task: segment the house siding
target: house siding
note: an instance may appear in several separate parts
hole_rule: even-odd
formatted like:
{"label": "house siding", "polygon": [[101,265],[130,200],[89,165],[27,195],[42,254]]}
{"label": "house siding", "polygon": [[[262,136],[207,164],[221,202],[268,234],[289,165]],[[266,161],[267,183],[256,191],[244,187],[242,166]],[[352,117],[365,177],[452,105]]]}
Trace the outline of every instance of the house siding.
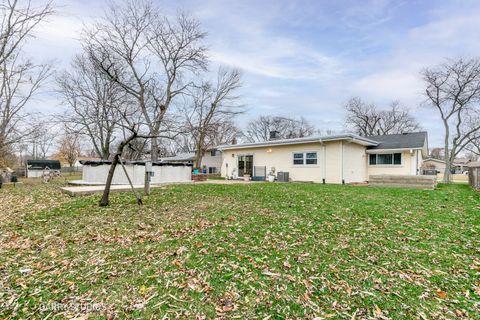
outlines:
{"label": "house siding", "polygon": [[218,153],[214,156],[213,157],[209,151],[207,151],[202,158],[201,165],[202,169],[204,167],[208,169],[212,167],[217,168],[218,172],[219,172],[222,165],[222,153],[218,151]]}
{"label": "house siding", "polygon": [[344,142],[344,178],[346,183],[359,182],[363,182],[368,180],[367,167],[367,156],[365,151],[365,147],[357,144],[350,143]]}
{"label": "house siding", "polygon": [[422,164],[422,168],[427,169],[431,169],[433,168],[443,173],[445,170],[446,166],[445,162],[440,162],[432,160],[424,160]]}
{"label": "house siding", "polygon": [[[238,155],[253,155],[253,166],[265,166],[268,174],[273,166],[277,174],[280,171],[288,171],[292,181],[308,181],[322,183],[324,178],[326,183],[342,183],[342,178],[347,182],[359,182],[366,181],[367,177],[365,154],[365,147],[356,144],[339,141],[319,143],[311,143],[240,149],[223,150],[222,176],[231,176],[234,170],[238,173],[237,162]],[[293,165],[293,152],[309,152],[317,152],[317,165]]]}
{"label": "house siding", "polygon": [[[417,168],[420,169],[422,158],[421,151],[415,149],[412,153],[408,150],[402,152],[402,165],[368,165],[368,175],[378,175],[382,174],[399,175],[417,175]],[[383,152],[380,150],[376,153],[395,153],[393,152]]]}

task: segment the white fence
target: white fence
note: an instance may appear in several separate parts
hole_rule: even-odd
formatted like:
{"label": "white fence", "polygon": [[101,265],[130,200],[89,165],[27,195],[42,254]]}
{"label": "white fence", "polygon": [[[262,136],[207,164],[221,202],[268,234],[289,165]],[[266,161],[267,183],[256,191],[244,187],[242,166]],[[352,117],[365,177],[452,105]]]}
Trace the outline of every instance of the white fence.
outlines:
{"label": "white fence", "polygon": [[[183,182],[191,182],[191,166],[181,164],[155,163],[153,167],[154,174],[151,178],[151,184]],[[88,162],[83,165],[82,182],[86,184],[105,184],[110,167],[110,163],[100,162],[101,163]],[[125,166],[127,172],[131,180],[134,185],[140,185],[144,184],[145,178],[145,165],[141,162],[134,162],[132,163],[126,163]],[[128,180],[120,163],[116,168],[113,179],[112,184],[128,184]]]}

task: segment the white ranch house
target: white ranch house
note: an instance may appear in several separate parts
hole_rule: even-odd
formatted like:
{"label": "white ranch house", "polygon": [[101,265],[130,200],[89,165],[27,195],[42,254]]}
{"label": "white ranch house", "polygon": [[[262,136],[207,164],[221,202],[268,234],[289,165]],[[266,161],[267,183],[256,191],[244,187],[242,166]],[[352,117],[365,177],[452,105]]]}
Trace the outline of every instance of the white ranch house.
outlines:
{"label": "white ranch house", "polygon": [[401,134],[364,137],[353,134],[344,134],[329,136],[317,136],[293,139],[274,140],[262,142],[228,145],[222,145],[217,148],[223,152],[223,159],[221,169],[221,176],[231,178],[240,178],[246,175],[254,177],[272,172],[289,172],[290,181],[299,181],[323,183],[359,183],[368,181],[370,175],[420,175],[422,162],[428,155],[428,136],[426,132],[414,132]]}

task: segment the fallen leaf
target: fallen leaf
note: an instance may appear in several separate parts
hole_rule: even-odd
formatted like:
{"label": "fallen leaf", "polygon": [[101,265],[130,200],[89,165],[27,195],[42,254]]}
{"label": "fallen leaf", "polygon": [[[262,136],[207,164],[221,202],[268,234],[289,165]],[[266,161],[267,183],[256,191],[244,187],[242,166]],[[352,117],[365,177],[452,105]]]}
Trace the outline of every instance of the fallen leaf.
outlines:
{"label": "fallen leaf", "polygon": [[441,290],[437,290],[437,292],[436,293],[439,298],[444,299],[447,297],[447,293],[446,292]]}

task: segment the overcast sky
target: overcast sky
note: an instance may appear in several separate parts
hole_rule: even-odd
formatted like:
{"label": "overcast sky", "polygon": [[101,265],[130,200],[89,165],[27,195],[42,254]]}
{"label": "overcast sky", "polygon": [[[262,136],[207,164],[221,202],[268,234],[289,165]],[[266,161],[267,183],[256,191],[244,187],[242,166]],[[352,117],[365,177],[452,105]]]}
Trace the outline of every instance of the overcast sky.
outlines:
{"label": "overcast sky", "polygon": [[[363,0],[353,1],[299,0],[295,1],[237,0],[180,0],[176,1],[158,1],[158,5],[168,14],[173,14],[179,9],[186,10],[199,19],[208,35],[207,43],[213,63],[234,66],[244,71],[243,99],[249,111],[239,122],[244,123],[248,118],[261,114],[272,114],[288,116],[304,116],[318,127],[324,129],[344,130],[342,105],[352,96],[359,96],[381,107],[396,99],[409,107],[429,134],[430,147],[441,145],[442,129],[436,112],[421,105],[424,85],[418,75],[422,68],[440,63],[446,58],[469,57],[478,56],[480,52],[480,1],[428,1],[424,0],[412,1]],[[83,24],[87,24],[102,13],[107,2],[86,0],[56,0],[58,14],[36,32],[37,38],[29,43],[26,53],[38,61],[54,61],[57,69],[67,68],[72,55],[79,51],[78,36]],[[37,107],[46,113],[61,108],[61,102],[52,94],[42,98]]]}

